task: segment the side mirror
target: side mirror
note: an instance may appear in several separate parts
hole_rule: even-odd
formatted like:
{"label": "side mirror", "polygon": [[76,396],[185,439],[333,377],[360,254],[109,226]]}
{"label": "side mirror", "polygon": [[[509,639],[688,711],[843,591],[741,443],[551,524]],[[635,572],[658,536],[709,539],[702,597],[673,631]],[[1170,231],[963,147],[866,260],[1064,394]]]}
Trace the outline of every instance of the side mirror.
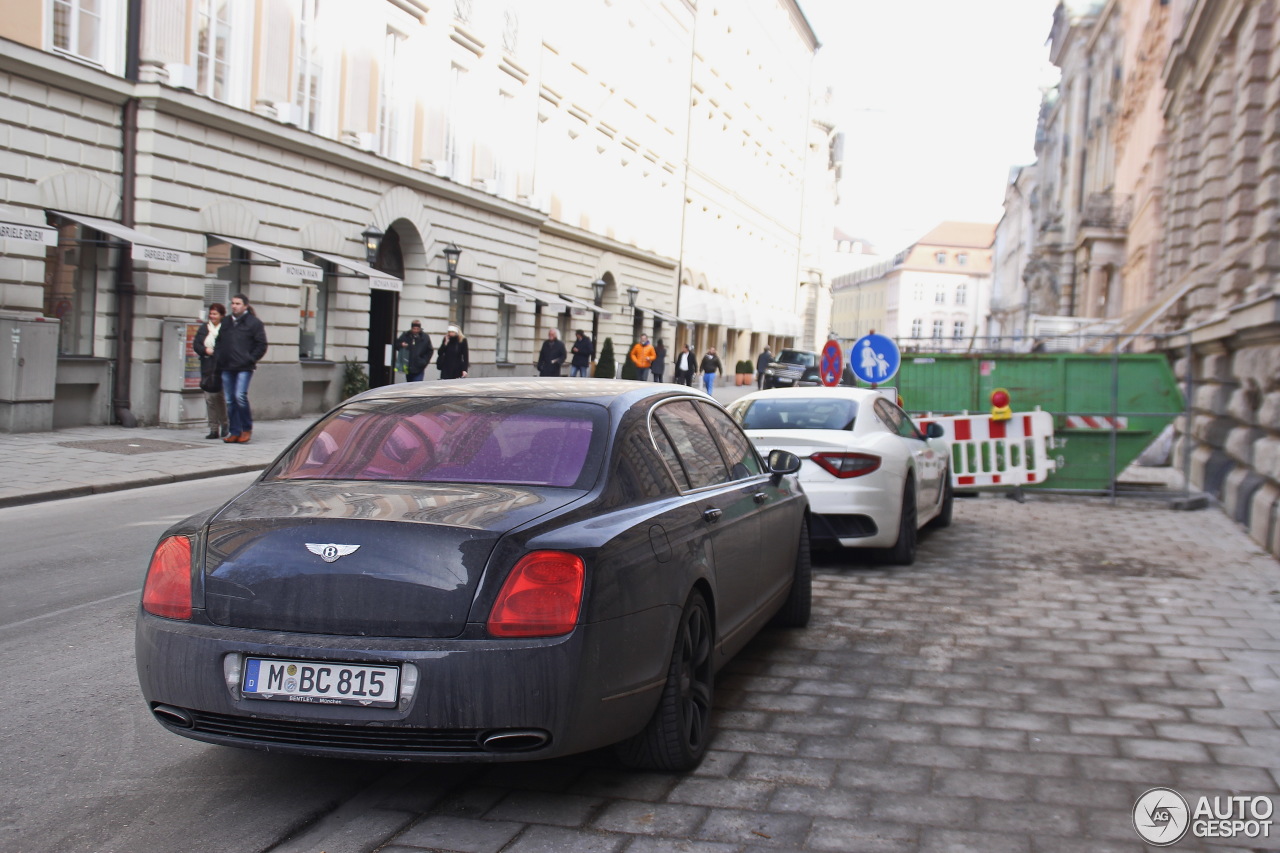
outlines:
{"label": "side mirror", "polygon": [[800,470],[802,460],[795,454],[785,450],[775,449],[769,453],[767,461],[770,471],[776,478],[786,475],[794,474]]}
{"label": "side mirror", "polygon": [[926,429],[926,434],[927,438],[941,438],[945,437],[945,431],[941,425],[936,422],[930,422]]}

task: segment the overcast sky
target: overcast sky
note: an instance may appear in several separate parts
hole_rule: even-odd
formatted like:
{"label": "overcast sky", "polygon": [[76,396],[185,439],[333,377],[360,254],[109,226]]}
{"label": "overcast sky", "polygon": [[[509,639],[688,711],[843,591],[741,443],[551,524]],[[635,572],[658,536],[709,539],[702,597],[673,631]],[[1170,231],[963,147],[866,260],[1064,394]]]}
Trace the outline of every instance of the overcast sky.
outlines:
{"label": "overcast sky", "polygon": [[1033,144],[1041,90],[1058,79],[1045,46],[1057,0],[798,0],[822,44],[819,62],[833,89],[833,120],[845,134],[843,178],[836,225],[850,234],[870,240],[882,256],[906,247],[944,219],[995,223],[999,218],[1010,167],[1034,162]]}

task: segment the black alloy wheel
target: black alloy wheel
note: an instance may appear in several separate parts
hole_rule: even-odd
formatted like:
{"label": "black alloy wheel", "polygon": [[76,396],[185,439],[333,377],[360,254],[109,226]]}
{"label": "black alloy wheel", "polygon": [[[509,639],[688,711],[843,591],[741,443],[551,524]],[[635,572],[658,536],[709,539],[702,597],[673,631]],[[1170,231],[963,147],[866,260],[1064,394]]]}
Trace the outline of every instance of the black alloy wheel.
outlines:
{"label": "black alloy wheel", "polygon": [[616,746],[617,755],[626,765],[639,768],[670,771],[685,771],[696,767],[706,752],[710,737],[710,718],[713,700],[712,665],[713,637],[708,608],[701,593],[695,591],[690,596],[683,611],[677,632],[666,681],[653,716],[640,733]]}
{"label": "black alloy wheel", "polygon": [[887,550],[885,557],[888,563],[903,565],[911,565],[915,562],[917,547],[917,513],[914,478],[908,477],[904,485],[899,527],[898,538],[894,546]]}

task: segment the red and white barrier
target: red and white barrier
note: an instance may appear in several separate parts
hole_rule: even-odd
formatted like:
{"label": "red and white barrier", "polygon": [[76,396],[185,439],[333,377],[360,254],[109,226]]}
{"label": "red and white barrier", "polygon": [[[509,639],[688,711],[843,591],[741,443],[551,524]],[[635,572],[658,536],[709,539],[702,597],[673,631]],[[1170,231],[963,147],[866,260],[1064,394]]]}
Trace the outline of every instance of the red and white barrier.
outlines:
{"label": "red and white barrier", "polygon": [[1128,418],[1124,416],[1106,416],[1064,415],[1064,427],[1074,429],[1122,430],[1128,428]]}
{"label": "red and white barrier", "polygon": [[952,450],[952,482],[954,487],[974,488],[1024,485],[1043,482],[1056,467],[1056,461],[1050,454],[1054,439],[1054,421],[1052,413],[1038,411],[1015,413],[1009,420],[993,420],[990,415],[962,415],[943,417],[925,417],[918,420],[921,429],[925,430],[930,422],[941,425]]}

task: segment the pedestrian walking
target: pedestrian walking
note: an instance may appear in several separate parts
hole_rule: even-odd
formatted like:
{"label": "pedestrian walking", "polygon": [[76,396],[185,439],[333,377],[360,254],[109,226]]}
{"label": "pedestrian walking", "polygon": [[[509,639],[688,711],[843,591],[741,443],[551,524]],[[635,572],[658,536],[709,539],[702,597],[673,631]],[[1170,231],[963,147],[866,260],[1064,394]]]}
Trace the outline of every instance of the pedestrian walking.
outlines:
{"label": "pedestrian walking", "polygon": [[460,329],[456,324],[450,324],[447,328],[446,336],[437,352],[437,367],[440,372],[440,379],[455,379],[467,377],[469,368],[469,356],[467,340]]}
{"label": "pedestrian walking", "polygon": [[566,358],[566,350],[563,342],[559,340],[558,331],[554,328],[548,330],[547,340],[543,342],[536,366],[540,377],[561,377],[560,369]]}
{"label": "pedestrian walking", "polygon": [[217,337],[215,352],[228,414],[228,434],[223,440],[227,443],[250,443],[253,425],[252,414],[248,399],[249,387],[257,364],[267,352],[268,343],[264,325],[257,317],[244,294],[236,294],[230,300],[231,314],[224,322]]}
{"label": "pedestrian walking", "polygon": [[717,372],[723,372],[723,366],[717,355],[714,347],[709,347],[707,352],[701,359],[700,368],[705,389],[708,395],[712,395],[715,385]]}
{"label": "pedestrian walking", "polygon": [[692,377],[697,365],[697,359],[687,343],[682,345],[682,349],[676,357],[674,365],[674,383],[692,386]]}
{"label": "pedestrian walking", "polygon": [[765,346],[763,350],[759,355],[756,362],[756,379],[757,389],[762,389],[766,369],[772,360],[772,355],[769,347]]}
{"label": "pedestrian walking", "polygon": [[647,335],[642,334],[629,353],[629,357],[637,372],[637,379],[641,381],[648,381],[650,367],[656,356],[656,352]]}
{"label": "pedestrian walking", "polygon": [[411,324],[410,329],[402,334],[397,341],[398,349],[398,355],[404,359],[406,381],[423,381],[425,369],[431,362],[434,350],[429,336],[424,333],[420,321],[415,320]]}
{"label": "pedestrian walking", "polygon": [[651,370],[654,382],[662,382],[665,369],[665,363],[666,349],[662,340],[660,338],[654,347],[655,353],[655,357],[651,365]]}
{"label": "pedestrian walking", "polygon": [[200,388],[204,393],[209,431],[207,439],[225,438],[229,433],[228,411],[215,355],[216,344],[226,312],[225,305],[213,302],[208,309],[208,321],[200,326],[193,339],[192,349],[199,359],[201,375]]}
{"label": "pedestrian walking", "polygon": [[571,350],[572,354],[570,376],[587,378],[591,359],[594,354],[594,344],[591,338],[585,335],[584,330],[576,330],[575,335],[575,341]]}

